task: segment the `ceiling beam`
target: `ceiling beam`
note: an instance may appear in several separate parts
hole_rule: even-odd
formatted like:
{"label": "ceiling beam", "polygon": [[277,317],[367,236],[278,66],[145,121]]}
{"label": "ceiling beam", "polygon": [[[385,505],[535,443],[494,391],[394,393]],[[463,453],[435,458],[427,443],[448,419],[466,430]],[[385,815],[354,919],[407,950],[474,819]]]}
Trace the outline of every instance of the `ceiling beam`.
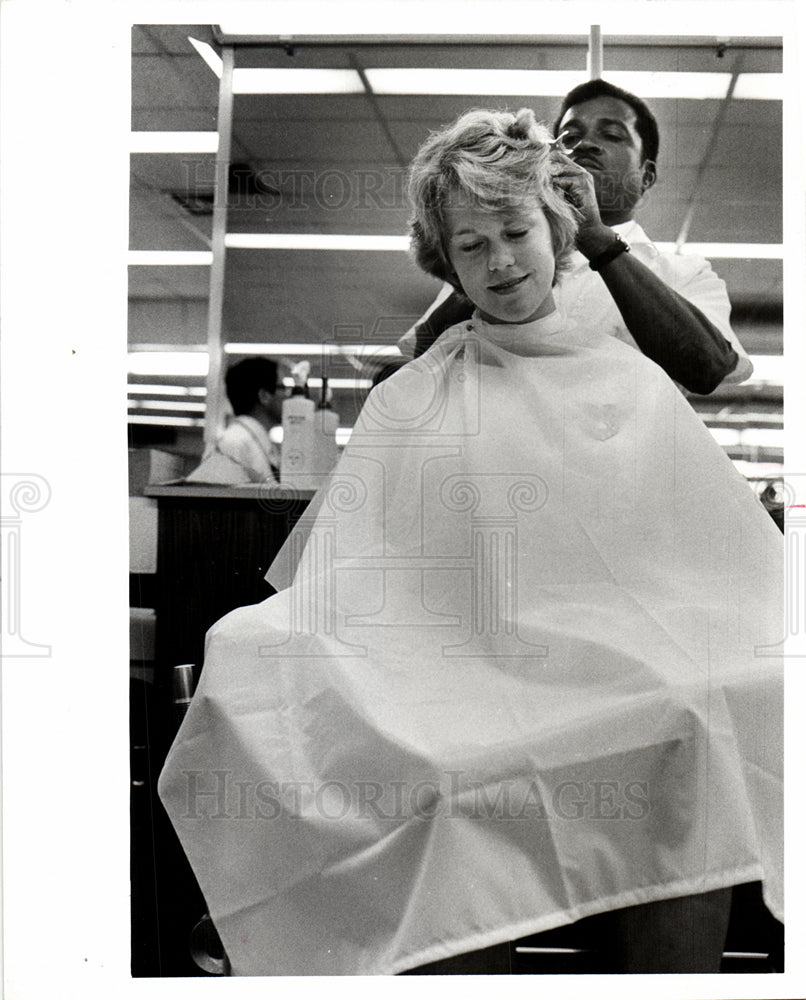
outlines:
{"label": "ceiling beam", "polygon": [[691,192],[687,201],[685,215],[677,237],[675,241],[676,251],[679,252],[682,246],[686,243],[695,212],[696,202],[700,195],[704,179],[719,138],[721,130],[727,115],[739,75],[741,71],[743,59],[741,54],[735,62],[731,73],[731,77],[727,92],[720,105],[706,149],[700,162]]}
{"label": "ceiling beam", "polygon": [[[467,35],[455,34],[447,35],[363,34],[359,36],[344,35],[225,35],[214,25],[214,36],[219,43],[234,44],[240,47],[277,47],[285,50],[307,46],[342,47],[393,46],[424,46],[451,47],[515,45],[532,46],[578,46],[584,50],[588,44],[588,37],[585,33],[573,34],[529,35],[525,34]],[[607,35],[608,46],[633,46],[683,49],[688,48],[722,48],[726,50],[757,49],[783,49],[783,40],[778,36],[745,36],[734,38],[727,36],[665,36],[617,35]]]}
{"label": "ceiling beam", "polygon": [[147,181],[132,168],[130,172],[135,190],[153,195],[159,200],[160,206],[166,210],[174,219],[203,243],[208,250],[212,247],[211,238],[190,220],[172,197],[171,192]]}
{"label": "ceiling beam", "polygon": [[366,75],[363,67],[355,53],[351,51],[348,56],[352,66],[358,74],[365,91],[366,96],[375,117],[393,151],[398,166],[404,171],[408,165],[408,160],[404,155],[398,144],[384,115],[379,102]]}

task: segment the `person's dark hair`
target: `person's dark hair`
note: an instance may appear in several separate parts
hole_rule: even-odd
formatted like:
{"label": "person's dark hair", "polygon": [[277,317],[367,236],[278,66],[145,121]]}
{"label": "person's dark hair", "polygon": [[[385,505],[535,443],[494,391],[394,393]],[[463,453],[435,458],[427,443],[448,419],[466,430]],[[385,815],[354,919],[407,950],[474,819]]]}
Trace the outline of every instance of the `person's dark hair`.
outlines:
{"label": "person's dark hair", "polygon": [[595,79],[583,83],[574,88],[566,95],[554,125],[554,134],[558,136],[561,121],[569,108],[601,96],[611,97],[621,100],[632,108],[636,114],[636,130],[642,141],[643,158],[656,162],[659,149],[659,133],[656,119],[644,101],[633,94],[602,79]]}
{"label": "person's dark hair", "polygon": [[278,375],[278,368],[275,362],[266,358],[256,357],[242,360],[229,368],[225,377],[226,393],[235,415],[248,414],[257,403],[259,390],[265,389],[273,394],[276,390]]}

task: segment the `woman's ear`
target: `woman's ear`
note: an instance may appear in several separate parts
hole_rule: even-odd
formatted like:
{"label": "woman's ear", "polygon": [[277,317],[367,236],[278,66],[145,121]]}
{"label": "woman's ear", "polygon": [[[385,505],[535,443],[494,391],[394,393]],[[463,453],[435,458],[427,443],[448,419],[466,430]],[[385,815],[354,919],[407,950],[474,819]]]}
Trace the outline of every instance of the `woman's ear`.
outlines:
{"label": "woman's ear", "polygon": [[641,185],[642,194],[651,188],[657,180],[657,168],[655,162],[647,159],[643,162]]}

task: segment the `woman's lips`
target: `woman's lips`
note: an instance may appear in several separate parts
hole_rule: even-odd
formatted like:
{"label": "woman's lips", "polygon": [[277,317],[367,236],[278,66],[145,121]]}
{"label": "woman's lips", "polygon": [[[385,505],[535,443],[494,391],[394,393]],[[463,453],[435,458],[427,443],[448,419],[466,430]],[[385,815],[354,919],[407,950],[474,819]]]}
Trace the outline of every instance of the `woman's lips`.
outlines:
{"label": "woman's lips", "polygon": [[503,282],[494,285],[488,286],[489,290],[497,294],[507,294],[515,291],[528,276],[528,274],[520,277]]}

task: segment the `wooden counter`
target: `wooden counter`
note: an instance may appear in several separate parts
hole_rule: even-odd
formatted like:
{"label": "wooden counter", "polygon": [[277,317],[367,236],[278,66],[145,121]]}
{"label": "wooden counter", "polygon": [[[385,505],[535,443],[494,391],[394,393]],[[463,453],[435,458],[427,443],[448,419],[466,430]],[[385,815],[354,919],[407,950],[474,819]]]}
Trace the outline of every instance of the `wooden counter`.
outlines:
{"label": "wooden counter", "polygon": [[195,663],[197,679],[202,666],[205,633],[211,625],[231,609],[263,600],[274,592],[263,577],[297,519],[307,506],[313,493],[265,486],[224,487],[199,484],[170,484],[146,487],[144,493],[158,504],[157,570],[150,587],[156,614],[154,683],[131,681],[131,805],[132,975],[137,976],[203,976],[191,959],[188,935],[207,907],[157,794],[157,780],[180,719],[171,699],[173,666],[183,663]]}
{"label": "wooden counter", "polygon": [[313,492],[260,484],[228,487],[199,484],[170,484],[148,487],[144,494],[158,501],[157,575],[155,592],[156,628],[156,663],[158,688],[169,682],[172,667],[180,662],[201,665],[205,631],[231,609],[264,600],[274,592],[264,578],[265,574],[294,524],[310,502]]}
{"label": "wooden counter", "polygon": [[263,484],[255,483],[227,486],[211,484],[178,481],[159,484],[149,484],[143,491],[143,495],[159,498],[204,498],[228,500],[238,500],[247,499],[270,502],[288,501],[296,498],[307,503],[314,494],[314,490],[291,489],[280,484]]}

